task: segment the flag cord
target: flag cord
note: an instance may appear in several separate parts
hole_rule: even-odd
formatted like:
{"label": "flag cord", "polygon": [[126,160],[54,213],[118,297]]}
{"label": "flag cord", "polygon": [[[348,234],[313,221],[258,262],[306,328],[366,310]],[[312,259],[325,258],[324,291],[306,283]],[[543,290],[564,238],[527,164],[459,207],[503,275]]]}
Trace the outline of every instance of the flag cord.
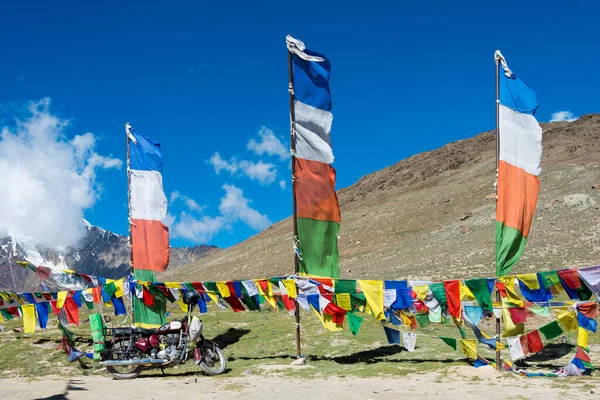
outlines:
{"label": "flag cord", "polygon": [[[130,274],[133,278],[134,270],[133,259],[133,255],[132,226],[135,226],[132,220],[131,205],[131,167],[130,144],[132,136],[130,130],[131,126],[128,121],[125,125],[126,137],[127,159],[127,185],[128,201],[128,225],[129,237],[130,259]],[[131,297],[131,312],[132,326],[135,322],[134,316],[134,312],[133,297]]]}

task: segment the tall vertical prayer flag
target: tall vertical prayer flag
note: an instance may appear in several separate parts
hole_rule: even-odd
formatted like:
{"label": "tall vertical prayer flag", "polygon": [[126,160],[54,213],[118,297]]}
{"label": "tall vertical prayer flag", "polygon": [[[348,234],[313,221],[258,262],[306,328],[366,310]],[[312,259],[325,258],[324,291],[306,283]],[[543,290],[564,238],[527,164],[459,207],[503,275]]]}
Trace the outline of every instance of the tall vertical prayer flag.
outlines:
{"label": "tall vertical prayer flag", "polygon": [[323,56],[305,49],[302,42],[288,36],[286,40],[292,59],[293,117],[292,125],[293,135],[294,193],[296,204],[297,230],[298,249],[300,253],[299,273],[315,276],[339,278],[339,271],[337,237],[341,220],[337,196],[335,190],[336,170],[330,165],[334,160],[330,136],[332,122],[331,101],[329,85],[330,73],[330,62]]}
{"label": "tall vertical prayer flag", "polygon": [[535,92],[517,75],[509,69],[500,52],[496,52],[496,58],[502,65],[503,72],[499,72],[498,139],[499,140],[496,224],[496,276],[506,276],[520,258],[526,244],[536,206],[539,188],[539,175],[541,171],[542,143],[542,130],[534,116],[538,106]]}
{"label": "tall vertical prayer flag", "polygon": [[[169,238],[168,229],[161,221],[165,219],[167,214],[167,200],[163,189],[161,172],[163,165],[160,144],[155,142],[136,131],[127,124],[126,131],[129,138],[129,159],[130,217],[133,273],[136,280],[150,282],[155,281],[155,272],[165,271],[169,262]],[[145,305],[141,299],[133,295],[135,325],[144,328],[153,328],[162,325],[165,321],[166,300],[161,296],[157,296],[151,306]]]}

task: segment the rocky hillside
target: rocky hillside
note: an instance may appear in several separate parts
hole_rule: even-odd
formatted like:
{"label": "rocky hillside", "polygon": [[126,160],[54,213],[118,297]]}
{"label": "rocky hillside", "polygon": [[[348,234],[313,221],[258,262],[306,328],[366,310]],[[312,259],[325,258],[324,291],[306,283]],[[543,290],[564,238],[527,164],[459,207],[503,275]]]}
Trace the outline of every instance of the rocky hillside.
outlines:
{"label": "rocky hillside", "polygon": [[[492,130],[468,139],[450,143],[439,149],[413,156],[394,165],[366,176],[353,185],[338,192],[342,215],[339,245],[342,277],[362,279],[371,278],[445,278],[479,276],[493,276],[495,272],[495,201],[493,195],[493,185],[495,178],[495,135]],[[543,168],[538,206],[525,255],[513,271],[520,272],[600,264],[600,115],[585,115],[573,123],[562,122],[543,125]],[[292,252],[292,225],[289,217],[244,242],[184,267],[165,272],[164,280],[202,280],[252,278],[293,273]]]}
{"label": "rocky hillside", "polygon": [[[115,234],[98,227],[86,223],[86,233],[78,246],[52,249],[44,248],[33,245],[22,239],[16,239],[10,236],[0,238],[0,289],[12,289],[16,286],[19,290],[35,287],[37,282],[35,275],[14,262],[14,260],[27,260],[35,265],[44,265],[61,269],[73,269],[82,273],[110,278],[116,278],[125,276],[129,273],[130,265],[130,254],[128,242],[128,237]],[[169,268],[177,268],[183,265],[195,262],[201,258],[216,252],[218,248],[214,246],[200,245],[201,246],[172,248]]]}

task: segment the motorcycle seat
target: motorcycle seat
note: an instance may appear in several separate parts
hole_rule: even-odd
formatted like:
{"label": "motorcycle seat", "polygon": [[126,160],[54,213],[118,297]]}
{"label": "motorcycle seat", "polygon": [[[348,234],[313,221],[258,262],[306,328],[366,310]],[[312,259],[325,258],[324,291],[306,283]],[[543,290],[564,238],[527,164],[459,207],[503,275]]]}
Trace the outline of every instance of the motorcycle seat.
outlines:
{"label": "motorcycle seat", "polygon": [[147,329],[139,327],[135,327],[134,330],[135,333],[146,334],[150,335],[153,334],[157,333],[157,329]]}
{"label": "motorcycle seat", "polygon": [[131,328],[127,327],[123,328],[113,328],[112,331],[113,336],[126,336],[130,335],[132,331]]}

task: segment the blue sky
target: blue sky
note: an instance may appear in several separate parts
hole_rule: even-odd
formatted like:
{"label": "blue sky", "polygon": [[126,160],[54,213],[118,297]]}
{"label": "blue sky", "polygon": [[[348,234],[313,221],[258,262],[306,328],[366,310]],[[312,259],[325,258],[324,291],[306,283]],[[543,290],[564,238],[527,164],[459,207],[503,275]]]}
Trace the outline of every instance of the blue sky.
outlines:
{"label": "blue sky", "polygon": [[[600,7],[598,1],[490,2],[337,2],[156,2],[152,5],[131,2],[53,3],[39,1],[5,3],[0,19],[0,104],[19,104],[51,97],[50,113],[71,121],[62,140],[93,131],[97,154],[125,160],[124,122],[162,143],[165,158],[164,185],[168,198],[175,191],[169,213],[180,228],[173,234],[172,245],[187,245],[204,241],[226,248],[256,233],[261,227],[291,215],[290,162],[273,147],[273,135],[289,147],[286,34],[291,34],[330,59],[332,66],[331,87],[334,119],[332,133],[339,188],[349,186],[364,175],[390,165],[413,154],[434,149],[445,143],[472,136],[495,126],[493,50],[501,49],[511,67],[537,91],[540,106],[537,119],[548,122],[556,111],[571,111],[575,116],[600,111],[597,99],[600,91],[598,39]],[[118,233],[127,233],[126,178],[124,169],[100,168],[95,174],[96,201],[83,211],[88,221]],[[237,172],[219,171],[208,160],[217,153]],[[254,152],[247,148],[250,140],[255,140]]]}

